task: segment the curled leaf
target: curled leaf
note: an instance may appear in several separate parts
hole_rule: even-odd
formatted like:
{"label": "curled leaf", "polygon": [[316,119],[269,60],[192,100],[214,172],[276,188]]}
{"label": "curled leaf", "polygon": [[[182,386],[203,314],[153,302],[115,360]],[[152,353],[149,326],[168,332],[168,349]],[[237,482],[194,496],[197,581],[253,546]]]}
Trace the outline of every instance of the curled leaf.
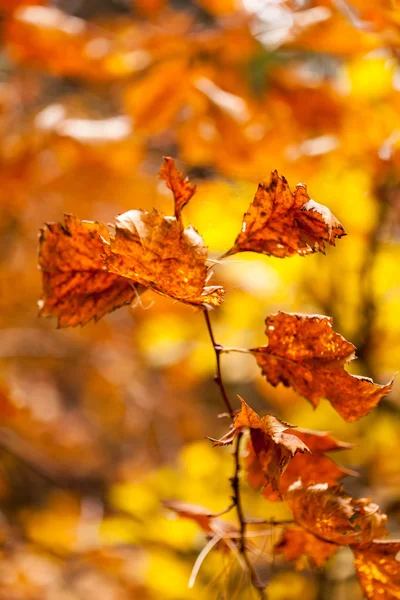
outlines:
{"label": "curled leaf", "polygon": [[279,483],[281,475],[291,460],[297,453],[309,452],[308,447],[293,433],[286,432],[294,426],[285,423],[272,415],[261,417],[240,397],[242,406],[240,411],[237,415],[229,432],[219,440],[212,439],[214,446],[231,444],[237,435],[246,427],[250,428],[251,443],[257,460],[265,479],[265,483],[270,484],[272,489],[279,494]]}
{"label": "curled leaf", "polygon": [[237,237],[233,247],[224,256],[232,255],[239,252],[250,251],[283,258],[298,254],[302,256],[318,251],[325,253],[325,243],[335,245],[335,238],[339,238],[345,235],[344,229],[340,222],[334,217],[328,208],[311,200],[308,196],[306,186],[298,184],[293,194],[285,178],[279,176],[276,170],[271,173],[269,184],[260,184],[253,200],[244,216],[241,231]]}
{"label": "curled leaf", "polygon": [[297,523],[320,538],[341,545],[354,545],[367,544],[376,538],[386,537],[387,533],[385,525],[388,517],[380,511],[379,506],[365,498],[355,499],[350,496],[339,486],[331,487],[327,484],[318,484],[311,486],[305,487],[298,481],[289,488],[285,498]]}
{"label": "curled leaf", "polygon": [[331,486],[335,485],[346,475],[357,476],[356,472],[337,465],[325,452],[349,449],[353,445],[338,441],[329,433],[297,428],[292,431],[288,429],[288,433],[292,433],[305,443],[312,454],[297,453],[292,459],[280,479],[279,486],[279,494],[273,490],[271,485],[266,485],[265,476],[250,439],[248,445],[248,455],[246,461],[247,476],[250,484],[256,489],[263,488],[263,496],[271,501],[280,501],[281,495],[285,494],[291,484],[301,478],[304,485],[309,485],[317,483],[327,483]]}
{"label": "curled leaf", "polygon": [[311,316],[279,312],[266,318],[266,334],[268,338],[268,345],[253,350],[261,370],[271,384],[275,386],[281,383],[292,388],[311,402],[315,408],[322,397],[328,399],[337,412],[347,421],[353,421],[367,414],[386,395],[391,391],[392,383],[385,385],[378,385],[368,378],[351,375],[345,371],[344,366],[354,358],[355,347],[339,334],[333,331],[331,318],[317,315]]}
{"label": "curled leaf", "polygon": [[41,231],[39,243],[39,266],[43,275],[43,296],[40,302],[40,315],[57,317],[59,327],[82,325],[88,323],[91,319],[98,320],[107,313],[121,306],[132,302],[144,288],[124,277],[107,272],[102,256],[104,252],[104,238],[108,238],[108,230],[105,224],[88,221],[80,221],[76,216],[65,214],[63,223],[47,223]]}
{"label": "curled leaf", "polygon": [[173,159],[169,157],[164,157],[164,162],[160,171],[160,177],[166,182],[167,186],[172,192],[174,196],[175,208],[175,217],[179,221],[181,212],[184,207],[189,201],[196,191],[196,186],[191,184],[185,176],[177,170]]}
{"label": "curled leaf", "polygon": [[328,559],[337,551],[338,546],[331,542],[325,541],[317,537],[310,532],[303,528],[298,526],[287,527],[275,547],[276,554],[283,554],[286,560],[291,561],[296,561],[296,567],[300,569],[305,566],[304,557],[308,558],[312,566],[317,568],[323,566]]}
{"label": "curled leaf", "polygon": [[175,300],[192,305],[217,306],[223,301],[223,288],[206,286],[208,275],[206,264],[207,251],[202,238],[191,225],[184,230],[181,224],[175,217],[167,217],[155,209],[151,212],[132,209],[116,218],[116,233],[105,246],[106,264],[108,272],[128,278]]}
{"label": "curled leaf", "polygon": [[88,221],[81,221],[73,215],[65,215],[63,224],[47,223],[41,231],[39,243],[39,266],[43,274],[43,297],[40,303],[40,316],[56,316],[60,326],[72,326],[85,324],[92,319],[96,320],[118,307],[131,302],[147,288],[178,301],[195,306],[214,307],[222,303],[224,292],[221,286],[206,286],[211,274],[206,265],[208,252],[202,238],[192,226],[183,229],[179,213],[195,190],[176,170],[172,159],[166,159],[165,176],[174,194],[176,217],[165,216],[155,209],[151,212],[133,209],[116,218],[115,235],[111,235],[106,224]]}
{"label": "curled leaf", "polygon": [[374,540],[369,546],[361,548],[352,548],[355,558],[355,565],[356,573],[364,592],[366,598],[373,600],[377,598],[384,600],[400,600],[400,540]]}

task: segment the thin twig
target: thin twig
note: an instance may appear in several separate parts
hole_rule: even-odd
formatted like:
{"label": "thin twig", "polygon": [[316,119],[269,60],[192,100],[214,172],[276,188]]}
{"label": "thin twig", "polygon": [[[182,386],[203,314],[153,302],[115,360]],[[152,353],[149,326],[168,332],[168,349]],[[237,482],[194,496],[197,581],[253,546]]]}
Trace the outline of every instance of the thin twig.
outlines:
{"label": "thin twig", "polygon": [[240,443],[243,435],[242,431],[237,435],[234,455],[235,463],[235,471],[231,481],[233,492],[233,501],[235,502],[237,514],[240,526],[239,550],[243,557],[249,571],[253,585],[257,588],[260,598],[264,598],[264,594],[262,588],[264,587],[262,583],[259,579],[258,575],[248,557],[246,550],[246,543],[245,539],[246,535],[246,520],[243,509],[241,500],[240,479]]}
{"label": "thin twig", "polygon": [[208,331],[210,338],[211,342],[213,346],[216,358],[216,371],[215,380],[220,389],[221,395],[224,401],[226,407],[232,420],[234,419],[234,411],[227,394],[223,381],[221,371],[221,363],[220,356],[223,349],[221,345],[216,342],[213,332],[210,319],[208,310],[204,309],[204,314]]}
{"label": "thin twig", "polygon": [[[240,441],[243,435],[241,432],[237,435],[234,454],[235,468],[233,477],[231,479],[233,505],[236,509],[237,514],[240,526],[240,536],[238,542],[238,550],[243,559],[251,578],[251,582],[257,590],[260,598],[264,599],[263,585],[260,581],[257,573],[247,555],[245,538],[246,536],[246,519],[244,515],[241,499],[240,486]],[[233,422],[235,414],[226,391],[222,376],[221,365],[221,353],[225,351],[224,347],[217,343],[212,328],[210,317],[207,309],[203,309],[208,332],[216,357],[216,371],[215,380],[220,390],[222,398]]]}
{"label": "thin twig", "polygon": [[228,507],[223,510],[219,512],[208,515],[210,518],[214,518],[219,517],[229,512],[234,508],[235,508],[235,502],[232,502]]}

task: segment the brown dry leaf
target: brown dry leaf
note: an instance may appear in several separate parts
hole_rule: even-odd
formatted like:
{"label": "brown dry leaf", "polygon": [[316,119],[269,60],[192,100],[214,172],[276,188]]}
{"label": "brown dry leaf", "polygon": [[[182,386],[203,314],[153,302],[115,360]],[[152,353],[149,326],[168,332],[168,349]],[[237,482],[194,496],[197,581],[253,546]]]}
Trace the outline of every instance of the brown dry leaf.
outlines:
{"label": "brown dry leaf", "polygon": [[244,216],[241,231],[236,240],[234,245],[224,256],[228,256],[239,252],[250,251],[283,258],[298,254],[302,256],[318,251],[325,252],[325,242],[335,246],[335,238],[339,238],[345,235],[344,229],[340,222],[334,217],[328,208],[311,200],[308,196],[306,186],[302,184],[298,184],[293,194],[285,178],[279,176],[276,170],[271,173],[269,184],[260,184],[253,200]]}
{"label": "brown dry leaf", "polygon": [[350,496],[339,486],[330,487],[326,484],[317,484],[312,486],[304,487],[300,480],[290,486],[285,498],[297,523],[315,535],[324,540],[330,541],[340,545],[357,545],[369,543],[376,538],[381,538],[387,535],[386,526],[387,516],[381,512],[379,506],[365,498],[355,499]]}
{"label": "brown dry leaf", "polygon": [[322,397],[328,399],[337,412],[347,421],[354,421],[367,414],[386,395],[391,391],[392,382],[386,385],[378,385],[368,378],[351,375],[345,371],[344,366],[354,358],[355,347],[332,329],[332,318],[318,315],[311,316],[280,312],[266,318],[266,334],[268,338],[268,345],[253,350],[260,368],[271,385],[276,386],[281,383],[292,388],[311,402],[315,408]]}
{"label": "brown dry leaf", "polygon": [[[325,456],[325,452],[348,449],[354,446],[343,442],[337,441],[330,433],[314,431],[300,428],[286,431],[295,435],[304,442],[312,454],[297,454],[292,459],[280,479],[279,487],[280,493],[275,492],[271,485],[266,485],[263,490],[263,496],[270,501],[279,501],[291,485],[301,477],[304,485],[309,485],[317,483],[327,483],[331,486],[335,485],[346,475],[358,476],[356,472],[337,465],[330,457]],[[250,484],[256,489],[260,489],[266,483],[262,467],[254,450],[251,440],[248,442],[248,455],[246,461],[247,476]]]}
{"label": "brown dry leaf", "polygon": [[352,548],[355,558],[355,569],[366,598],[373,600],[378,598],[381,600],[400,600],[400,540],[375,540],[368,546],[364,548]]}
{"label": "brown dry leaf", "polygon": [[151,212],[132,209],[116,218],[116,235],[111,237],[110,243],[105,244],[106,264],[109,272],[131,279],[161,294],[184,303],[197,306],[201,305],[213,307],[218,306],[223,300],[223,290],[220,286],[206,287],[208,274],[206,265],[207,251],[202,238],[192,226],[183,229],[181,223],[174,217],[167,217],[155,209]]}
{"label": "brown dry leaf", "polygon": [[275,546],[275,553],[279,554],[283,554],[287,561],[296,561],[296,567],[300,569],[306,566],[304,559],[306,556],[313,567],[321,567],[335,553],[338,548],[336,544],[322,540],[303,528],[298,526],[292,526],[285,529],[281,538]]}
{"label": "brown dry leaf", "polygon": [[102,238],[108,239],[108,231],[106,225],[89,221],[80,221],[76,216],[65,214],[63,223],[47,223],[41,231],[39,243],[39,266],[43,274],[43,296],[40,302],[40,316],[49,316],[58,317],[58,327],[84,325],[92,319],[98,320],[107,313],[123,305],[131,303],[144,288],[123,277],[106,272],[102,255],[104,251],[104,242]]}
{"label": "brown dry leaf", "polygon": [[265,477],[265,483],[270,484],[271,488],[279,494],[279,483],[281,475],[293,457],[299,452],[309,452],[308,447],[293,433],[285,433],[294,426],[285,423],[272,415],[261,417],[252,409],[248,405],[240,396],[242,406],[240,411],[237,415],[229,432],[219,440],[212,439],[214,446],[231,444],[244,427],[250,427],[251,443],[261,470]]}
{"label": "brown dry leaf", "polygon": [[229,535],[230,537],[239,536],[239,531],[235,526],[220,518],[213,516],[212,511],[211,511],[203,506],[176,500],[163,500],[163,506],[175,512],[180,517],[187,518],[196,521],[206,534],[218,535],[222,537]]}
{"label": "brown dry leaf", "polygon": [[164,162],[160,171],[160,177],[166,182],[167,186],[172,192],[174,196],[175,208],[175,216],[178,221],[181,217],[181,212],[184,207],[189,201],[196,191],[196,186],[191,184],[190,183],[188,178],[184,176],[184,174],[178,172],[174,160],[170,157],[164,157]]}

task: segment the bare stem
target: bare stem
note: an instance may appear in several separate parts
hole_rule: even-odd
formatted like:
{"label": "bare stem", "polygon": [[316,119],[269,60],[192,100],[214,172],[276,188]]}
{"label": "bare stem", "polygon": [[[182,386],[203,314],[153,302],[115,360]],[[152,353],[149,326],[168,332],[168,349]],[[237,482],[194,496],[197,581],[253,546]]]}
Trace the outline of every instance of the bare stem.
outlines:
{"label": "bare stem", "polygon": [[215,380],[220,389],[221,395],[230,416],[233,421],[234,417],[234,411],[227,394],[223,381],[221,371],[221,354],[223,351],[223,347],[215,341],[208,310],[204,309],[204,314],[208,331],[210,338],[211,342],[213,346],[216,358],[216,371]]}
{"label": "bare stem", "polygon": [[[252,583],[257,590],[260,598],[264,600],[265,596],[262,588],[264,587],[247,555],[245,538],[246,534],[246,519],[244,514],[241,500],[240,481],[240,442],[243,434],[241,432],[236,436],[234,456],[235,465],[234,476],[230,479],[233,493],[232,498],[232,505],[228,509],[235,507],[237,514],[240,527],[240,535],[238,543],[238,549],[246,565],[251,578]],[[221,354],[225,351],[224,347],[216,342],[208,312],[205,308],[204,314],[208,332],[216,357],[216,374],[214,379],[220,389],[221,395],[232,421],[234,420],[235,414],[226,391],[222,376],[221,365]]]}
{"label": "bare stem", "polygon": [[241,499],[240,480],[240,444],[243,434],[241,431],[236,437],[234,454],[235,464],[235,471],[231,481],[233,493],[233,497],[240,526],[239,551],[243,557],[251,577],[252,583],[258,591],[260,599],[264,599],[263,585],[259,578],[257,573],[249,559],[246,550],[246,543],[245,539],[246,533],[246,519],[244,513]]}

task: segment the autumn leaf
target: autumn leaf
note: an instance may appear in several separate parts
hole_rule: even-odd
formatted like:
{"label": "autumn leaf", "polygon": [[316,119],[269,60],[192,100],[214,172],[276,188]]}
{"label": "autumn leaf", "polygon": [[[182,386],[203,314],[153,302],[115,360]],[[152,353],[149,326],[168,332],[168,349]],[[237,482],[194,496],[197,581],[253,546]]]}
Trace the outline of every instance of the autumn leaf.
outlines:
{"label": "autumn leaf", "polygon": [[178,301],[196,306],[200,305],[214,307],[219,305],[223,298],[223,290],[220,286],[208,287],[206,283],[209,275],[206,267],[207,251],[202,238],[191,225],[184,230],[181,224],[175,217],[167,217],[155,209],[151,212],[132,209],[116,218],[115,236],[111,236],[110,242],[105,244],[106,265],[109,272],[131,279],[161,294]]}
{"label": "autumn leaf", "polygon": [[286,433],[288,429],[293,429],[292,425],[285,423],[272,415],[261,417],[241,398],[241,410],[236,416],[229,432],[219,440],[210,438],[214,446],[231,444],[237,435],[246,427],[250,428],[251,443],[258,462],[265,477],[265,483],[269,483],[273,491],[279,492],[279,483],[280,477],[292,458],[299,452],[309,452],[308,447],[293,433]]}
{"label": "autumn leaf", "polygon": [[296,526],[286,528],[277,544],[275,545],[274,550],[277,554],[283,554],[286,560],[291,561],[296,561],[296,567],[300,569],[305,567],[304,557],[308,558],[312,566],[317,568],[323,566],[328,559],[337,551],[338,546],[331,542],[325,541],[317,537],[302,527]]}
{"label": "autumn leaf", "polygon": [[381,512],[379,506],[365,498],[355,499],[350,496],[339,486],[330,487],[326,484],[317,484],[312,486],[304,487],[299,479],[288,490],[285,498],[296,522],[309,531],[320,538],[341,545],[357,545],[369,543],[374,539],[387,536],[386,526],[387,516]]}
{"label": "autumn leaf", "polygon": [[352,548],[355,558],[355,565],[356,573],[364,592],[366,598],[373,600],[377,598],[384,600],[391,600],[400,599],[400,540],[374,540],[371,544],[366,547],[360,548],[354,547]]}
{"label": "autumn leaf", "polygon": [[64,224],[48,223],[41,231],[39,246],[39,267],[43,273],[43,297],[40,303],[40,316],[57,316],[59,326],[84,325],[93,318],[97,320],[108,312],[131,302],[140,293],[147,288],[178,301],[196,306],[213,307],[222,303],[224,291],[220,286],[206,286],[207,281],[211,275],[206,265],[208,253],[202,238],[192,226],[183,229],[179,213],[196,190],[176,169],[172,159],[166,159],[161,174],[174,194],[176,217],[167,217],[155,209],[151,212],[133,209],[116,218],[115,235],[110,235],[108,227],[102,223],[83,221],[72,215],[65,215]]}
{"label": "autumn leaf", "polygon": [[196,191],[196,186],[190,184],[189,180],[183,174],[178,172],[173,159],[169,157],[164,157],[164,162],[160,171],[160,176],[166,183],[169,189],[173,192],[175,204],[175,216],[178,221],[181,217],[181,212],[184,207],[189,201]]}
{"label": "autumn leaf", "polygon": [[324,252],[326,242],[335,246],[335,238],[339,238],[345,235],[344,229],[340,222],[334,217],[328,208],[311,200],[308,195],[306,187],[302,184],[298,184],[294,193],[292,193],[285,178],[279,176],[276,170],[271,173],[269,184],[260,184],[253,200],[244,216],[241,231],[237,237],[234,245],[224,256],[229,256],[239,252],[250,251],[283,258],[298,254],[302,256],[318,251]]}
{"label": "autumn leaf", "polygon": [[311,316],[280,312],[266,318],[266,333],[269,345],[251,350],[256,354],[256,359],[263,373],[271,385],[276,386],[281,383],[292,388],[311,402],[315,408],[322,397],[328,399],[337,412],[347,421],[353,421],[367,414],[386,395],[391,391],[392,383],[385,385],[378,385],[368,378],[351,375],[345,371],[344,366],[354,358],[355,346],[333,331],[331,318],[317,315]]}
{"label": "autumn leaf", "polygon": [[295,435],[306,444],[312,455],[297,453],[292,459],[280,478],[279,487],[280,494],[276,492],[271,485],[266,485],[265,476],[250,439],[248,443],[248,454],[246,460],[247,476],[250,484],[256,489],[263,488],[263,496],[270,501],[279,501],[291,485],[301,477],[304,486],[319,483],[327,483],[331,486],[337,484],[340,479],[347,475],[357,476],[356,472],[337,465],[325,452],[349,449],[353,446],[344,442],[337,441],[330,433],[314,431],[300,428],[286,431]]}
{"label": "autumn leaf", "polygon": [[40,316],[46,317],[50,316],[58,317],[58,327],[84,325],[92,319],[96,320],[119,307],[132,302],[143,290],[141,286],[123,277],[107,272],[102,257],[104,253],[104,241],[108,236],[108,230],[104,224],[88,221],[80,221],[76,216],[65,214],[63,223],[47,223],[40,232],[39,249],[39,266],[43,275],[43,296],[40,302]]}
{"label": "autumn leaf", "polygon": [[212,511],[211,511],[203,506],[176,500],[163,500],[163,506],[175,512],[180,517],[190,519],[198,523],[205,533],[223,537],[228,534],[231,537],[240,536],[239,531],[235,526],[220,518],[213,516]]}

